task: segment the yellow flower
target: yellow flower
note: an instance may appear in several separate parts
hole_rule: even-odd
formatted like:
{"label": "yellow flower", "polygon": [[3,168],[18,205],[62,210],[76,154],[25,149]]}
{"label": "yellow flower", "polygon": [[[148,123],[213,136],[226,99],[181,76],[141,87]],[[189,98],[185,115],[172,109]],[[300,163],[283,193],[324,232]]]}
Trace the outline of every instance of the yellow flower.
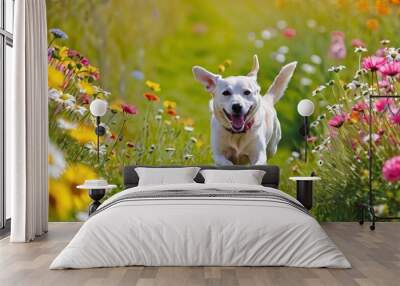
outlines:
{"label": "yellow flower", "polygon": [[167,109],[176,109],[176,102],[171,101],[167,100],[166,99],[163,103],[164,108]]}
{"label": "yellow flower", "polygon": [[284,7],[285,3],[285,1],[283,0],[275,0],[275,5],[277,8],[281,8]]}
{"label": "yellow flower", "polygon": [[57,89],[62,88],[62,87],[64,83],[64,78],[65,80],[64,74],[60,71],[56,69],[52,66],[48,66],[48,82],[49,88],[53,88]]}
{"label": "yellow flower", "polygon": [[115,102],[111,103],[110,108],[112,111],[117,112],[122,112],[123,110],[122,111],[122,106],[123,102],[121,101],[113,101]]}
{"label": "yellow flower", "polygon": [[85,81],[80,81],[78,84],[78,86],[80,90],[81,93],[86,93],[84,94],[92,95],[96,94],[98,90],[96,86],[94,86],[89,83]]}
{"label": "yellow flower", "polygon": [[182,120],[182,124],[185,126],[192,126],[190,127],[194,126],[194,120],[191,118],[185,118],[183,119]]}
{"label": "yellow flower", "polygon": [[204,145],[204,141],[201,139],[197,139],[196,143],[195,144],[198,149],[199,149]]}
{"label": "yellow flower", "polygon": [[164,123],[169,126],[172,124],[171,121],[167,120],[165,120]]}
{"label": "yellow flower", "polygon": [[378,29],[379,27],[379,23],[377,19],[368,19],[367,22],[367,28],[372,31],[374,31]]}
{"label": "yellow flower", "polygon": [[369,11],[369,0],[358,0],[357,4],[357,8],[359,12],[365,13]]}
{"label": "yellow flower", "polygon": [[82,144],[85,144],[91,142],[97,143],[97,137],[95,133],[94,127],[89,126],[81,124],[77,126],[77,128],[69,130],[69,135],[77,141]]}
{"label": "yellow flower", "polygon": [[224,62],[224,65],[228,67],[232,65],[232,60],[228,59],[227,58]]}
{"label": "yellow flower", "polygon": [[375,4],[377,13],[380,15],[385,16],[390,14],[390,8],[389,8],[387,0],[376,0]]}
{"label": "yellow flower", "polygon": [[71,198],[75,209],[79,210],[83,210],[87,208],[91,200],[88,195],[86,190],[81,190],[76,188],[78,185],[83,184],[85,180],[96,179],[97,175],[95,171],[89,167],[85,165],[78,163],[79,164],[74,164],[68,167],[63,176],[63,178],[68,185],[71,191]]}
{"label": "yellow flower", "polygon": [[71,214],[73,210],[73,206],[70,189],[68,184],[66,184],[64,180],[59,180],[49,179],[49,210],[50,216],[58,220],[65,220],[69,219]]}
{"label": "yellow flower", "polygon": [[219,72],[223,73],[224,71],[225,73],[226,67],[222,64],[221,64],[217,66],[219,67],[218,68]]}
{"label": "yellow flower", "polygon": [[59,55],[61,59],[62,60],[64,60],[67,56],[68,58],[68,54],[69,48],[65,46],[63,46],[59,51]]}
{"label": "yellow flower", "polygon": [[148,79],[145,83],[147,87],[148,87],[155,92],[157,92],[161,91],[160,84],[149,80]]}

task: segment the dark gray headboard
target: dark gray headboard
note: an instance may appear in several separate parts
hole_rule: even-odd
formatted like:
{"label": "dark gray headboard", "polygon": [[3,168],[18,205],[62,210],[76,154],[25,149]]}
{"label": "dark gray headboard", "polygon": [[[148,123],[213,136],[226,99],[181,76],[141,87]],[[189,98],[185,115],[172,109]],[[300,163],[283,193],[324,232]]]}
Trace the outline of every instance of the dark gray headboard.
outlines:
{"label": "dark gray headboard", "polygon": [[[262,185],[267,187],[278,188],[279,184],[280,170],[278,166],[267,165],[247,166],[241,166],[235,165],[237,166],[197,166],[203,169],[210,169],[233,170],[240,170],[253,169],[262,170],[266,172],[264,176],[262,181]],[[184,166],[145,166],[133,165],[124,167],[124,189],[135,187],[138,185],[139,178],[135,170],[136,167],[163,168],[173,168],[186,167]],[[195,181],[199,183],[204,183],[204,179],[200,173],[195,177]]]}

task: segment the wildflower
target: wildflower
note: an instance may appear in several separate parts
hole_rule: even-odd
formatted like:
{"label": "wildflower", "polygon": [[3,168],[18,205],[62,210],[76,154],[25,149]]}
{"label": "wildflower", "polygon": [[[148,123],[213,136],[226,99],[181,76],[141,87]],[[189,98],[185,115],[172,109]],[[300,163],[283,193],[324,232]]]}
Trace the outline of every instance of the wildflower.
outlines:
{"label": "wildflower", "polygon": [[322,120],[326,118],[326,114],[324,113],[320,115],[317,117],[317,120]]}
{"label": "wildflower", "polygon": [[382,170],[383,175],[386,180],[390,182],[398,182],[396,181],[400,180],[400,156],[396,156],[384,162]]}
{"label": "wildflower", "polygon": [[341,60],[345,58],[347,53],[346,48],[344,41],[344,33],[339,31],[335,31],[331,33],[331,42],[329,50],[329,53],[330,57],[336,60]]}
{"label": "wildflower", "polygon": [[356,47],[354,50],[355,53],[364,53],[368,51],[366,48],[362,47]]}
{"label": "wildflower", "polygon": [[282,30],[283,29],[287,27],[287,25],[286,21],[282,20],[279,20],[276,25],[278,29]]}
{"label": "wildflower", "polygon": [[161,91],[161,89],[160,84],[149,80],[148,79],[145,83],[147,87],[149,87],[152,91],[157,92]]}
{"label": "wildflower", "polygon": [[184,130],[188,132],[193,132],[194,130],[194,128],[190,126],[186,126],[185,125]]}
{"label": "wildflower", "polygon": [[176,109],[176,102],[171,101],[167,100],[166,99],[163,103],[164,108],[167,109]]}
{"label": "wildflower", "polygon": [[149,153],[153,153],[156,147],[155,144],[151,144],[149,148]]}
{"label": "wildflower", "polygon": [[53,143],[49,142],[48,147],[48,167],[49,177],[53,178],[57,178],[56,179],[60,177],[64,171],[66,166],[66,160],[65,160],[63,152],[55,145]]}
{"label": "wildflower", "polygon": [[307,23],[308,28],[313,29],[317,26],[317,22],[313,19],[309,19],[308,18]]}
{"label": "wildflower", "polygon": [[278,53],[283,54],[287,54],[289,52],[289,48],[286,46],[282,46],[278,48]]}
{"label": "wildflower", "polygon": [[329,72],[333,72],[337,73],[347,68],[343,65],[338,65],[340,66],[333,66],[328,69]]}
{"label": "wildflower", "polygon": [[131,72],[131,76],[135,79],[140,81],[144,79],[144,73],[142,71],[138,70],[135,70]]}
{"label": "wildflower", "polygon": [[261,37],[265,40],[269,40],[273,37],[273,33],[268,29],[266,29],[261,32]]}
{"label": "wildflower", "polygon": [[177,114],[176,109],[170,108],[169,107],[166,111],[166,113],[170,115],[171,116],[176,116]]}
{"label": "wildflower", "polygon": [[128,114],[133,115],[137,114],[137,110],[136,106],[124,103],[120,105],[122,106],[121,107],[123,112]]}
{"label": "wildflower", "polygon": [[273,55],[274,59],[278,62],[280,63],[284,63],[286,60],[286,58],[284,54],[276,53],[274,54]]}
{"label": "wildflower", "polygon": [[85,125],[81,124],[80,124],[74,129],[70,129],[69,131],[69,135],[74,139],[80,143],[85,144],[91,142],[97,142],[97,137],[92,126]]}
{"label": "wildflower", "polygon": [[343,125],[346,120],[347,120],[348,116],[347,114],[343,113],[344,114],[336,115],[328,121],[328,125],[332,127],[339,128]]}
{"label": "wildflower", "polygon": [[226,68],[223,64],[219,64],[221,65],[218,65],[218,71],[221,73],[225,72]]}
{"label": "wildflower", "polygon": [[189,160],[193,158],[193,155],[191,154],[185,154],[184,156],[184,160]]}
{"label": "wildflower", "polygon": [[318,120],[314,120],[316,121],[313,121],[310,125],[311,128],[315,128],[319,125],[320,121]]}
{"label": "wildflower", "polygon": [[[97,144],[93,143],[95,142],[90,142],[86,144],[85,145],[85,146],[88,150],[90,155],[97,155],[98,150],[97,149]],[[100,144],[99,147],[99,153],[100,155],[104,155],[106,152],[106,146],[104,144]]]}
{"label": "wildflower", "polygon": [[228,59],[226,59],[223,64],[226,66],[228,66],[228,67],[232,65],[232,60]]}
{"label": "wildflower", "polygon": [[168,126],[170,126],[172,124],[171,121],[167,120],[165,120],[164,123]]}
{"label": "wildflower", "polygon": [[161,121],[162,119],[162,115],[156,115],[155,118],[157,121]]}
{"label": "wildflower", "polygon": [[135,144],[134,143],[129,141],[129,142],[126,143],[127,147],[131,148],[135,147]]}
{"label": "wildflower", "polygon": [[368,104],[364,101],[359,101],[361,102],[357,102],[352,108],[353,111],[364,112],[367,108],[368,110]]}
{"label": "wildflower", "polygon": [[379,70],[383,75],[393,77],[399,74],[400,72],[400,63],[398,62],[389,62],[385,64],[380,66],[379,69]]}
{"label": "wildflower", "polygon": [[315,73],[316,69],[314,66],[306,63],[302,65],[302,67],[303,71],[309,74],[311,74]]}
{"label": "wildflower", "polygon": [[182,122],[184,126],[194,126],[194,120],[191,118],[184,118],[186,119],[182,119]]}
{"label": "wildflower", "polygon": [[63,87],[65,78],[64,73],[63,73],[60,71],[51,66],[49,66],[48,69],[48,84],[49,88],[53,88],[58,89]]}
{"label": "wildflower", "polygon": [[324,85],[329,86],[333,86],[335,82],[334,80],[330,80]]}
{"label": "wildflower", "polygon": [[306,140],[307,140],[308,143],[315,143],[317,139],[317,137],[313,136],[308,136]]}
{"label": "wildflower", "polygon": [[177,150],[173,147],[169,147],[165,148],[165,151],[168,153],[172,153],[176,151]]}
{"label": "wildflower", "polygon": [[390,121],[394,124],[396,124],[400,125],[400,113],[398,112],[394,114],[393,114],[389,117]]}
{"label": "wildflower", "polygon": [[160,101],[160,99],[157,95],[150,93],[144,93],[144,97],[149,101],[156,102]]}
{"label": "wildflower", "polygon": [[384,39],[385,40],[381,40],[380,43],[381,45],[386,46],[390,44],[390,40]]}
{"label": "wildflower", "polygon": [[194,137],[190,137],[190,141],[193,143],[197,143],[198,139],[197,141],[197,138]]}
{"label": "wildflower", "polygon": [[325,85],[322,85],[320,86],[313,91],[312,92],[312,96],[315,96],[323,91],[326,87]]}
{"label": "wildflower", "polygon": [[298,159],[300,157],[300,153],[296,151],[293,151],[291,155],[293,156],[291,157]]}
{"label": "wildflower", "polygon": [[256,48],[261,48],[265,45],[264,44],[263,40],[257,39],[259,40],[255,40],[254,44]]}
{"label": "wildflower", "polygon": [[83,57],[80,62],[83,66],[89,66],[89,60],[85,57]]}
{"label": "wildflower", "polygon": [[369,0],[358,0],[357,3],[357,7],[358,11],[362,12],[363,13],[369,12]]}
{"label": "wildflower", "polygon": [[318,55],[312,55],[310,58],[311,62],[318,65],[321,64],[322,60],[321,59]]}
{"label": "wildflower", "polygon": [[86,107],[78,105],[79,104],[71,104],[66,107],[66,109],[82,116],[86,113],[87,109]]}
{"label": "wildflower", "polygon": [[63,31],[61,29],[55,28],[53,28],[49,30],[52,35],[56,38],[60,39],[64,39],[64,40],[68,39],[68,35]]}
{"label": "wildflower", "polygon": [[60,118],[58,119],[57,120],[57,126],[61,129],[67,130],[74,129],[77,127],[77,124],[73,122],[63,119],[64,118]]}
{"label": "wildflower", "polygon": [[301,78],[300,83],[301,85],[306,86],[310,86],[312,84],[312,80],[306,77],[302,77],[304,78]]}
{"label": "wildflower", "polygon": [[372,31],[376,31],[379,27],[379,21],[376,19],[375,19],[371,18],[373,19],[368,19],[366,24],[368,29]]}
{"label": "wildflower", "polygon": [[319,167],[323,166],[324,162],[323,160],[319,160],[318,159],[317,164]]}
{"label": "wildflower", "polygon": [[385,16],[390,14],[390,9],[388,5],[387,0],[376,0],[376,2],[375,6],[376,10],[379,15]]}
{"label": "wildflower", "polygon": [[96,87],[89,83],[85,81],[80,81],[78,84],[79,91],[82,93],[89,95],[93,95],[97,93],[98,91],[97,87]]}
{"label": "wildflower", "polygon": [[282,32],[282,35],[285,37],[290,39],[296,36],[296,30],[293,28],[292,28],[286,27],[288,28],[284,28]]}

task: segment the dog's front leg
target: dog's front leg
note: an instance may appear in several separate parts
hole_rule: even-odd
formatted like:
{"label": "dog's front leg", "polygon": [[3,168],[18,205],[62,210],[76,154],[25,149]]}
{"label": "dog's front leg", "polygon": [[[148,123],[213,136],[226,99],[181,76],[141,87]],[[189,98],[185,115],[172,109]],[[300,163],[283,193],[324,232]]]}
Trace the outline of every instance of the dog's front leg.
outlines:
{"label": "dog's front leg", "polygon": [[213,158],[216,165],[220,166],[233,165],[233,163],[229,160],[222,154],[219,154],[214,152],[213,154]]}
{"label": "dog's front leg", "polygon": [[267,163],[267,159],[266,144],[263,144],[262,140],[258,140],[255,147],[250,153],[249,156],[249,158],[251,165],[266,165]]}

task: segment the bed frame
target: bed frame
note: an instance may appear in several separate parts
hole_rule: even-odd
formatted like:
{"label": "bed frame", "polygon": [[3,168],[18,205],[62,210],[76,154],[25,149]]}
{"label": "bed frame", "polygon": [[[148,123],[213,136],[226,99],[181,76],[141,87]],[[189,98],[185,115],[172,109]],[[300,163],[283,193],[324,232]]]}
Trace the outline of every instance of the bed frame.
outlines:
{"label": "bed frame", "polygon": [[[247,170],[251,169],[262,170],[266,172],[262,180],[262,185],[266,187],[270,187],[278,189],[279,186],[280,170],[278,166],[267,165],[247,166],[242,166],[236,165],[234,166],[196,166],[201,168],[201,170],[208,169],[233,170]],[[135,170],[136,167],[161,168],[175,168],[188,167],[186,166],[150,166],[133,165],[124,167],[123,175],[124,173],[124,189],[135,187],[138,185],[139,178]],[[204,178],[199,172],[194,180],[198,183],[204,183]]]}

